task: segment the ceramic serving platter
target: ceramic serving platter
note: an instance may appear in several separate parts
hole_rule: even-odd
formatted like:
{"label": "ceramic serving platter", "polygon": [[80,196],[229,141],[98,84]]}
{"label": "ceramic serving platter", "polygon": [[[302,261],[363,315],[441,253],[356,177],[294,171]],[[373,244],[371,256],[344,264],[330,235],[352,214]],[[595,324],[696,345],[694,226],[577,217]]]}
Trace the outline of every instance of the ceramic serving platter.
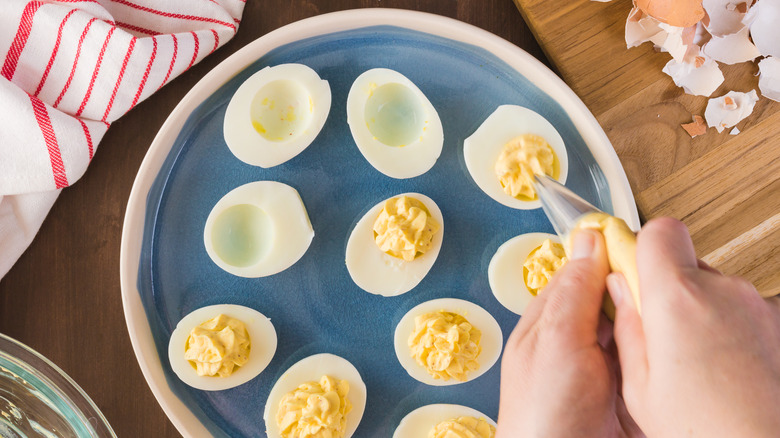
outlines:
{"label": "ceramic serving platter", "polygon": [[[392,344],[395,326],[407,311],[423,301],[447,297],[469,300],[491,313],[500,324],[505,341],[519,318],[496,301],[488,285],[487,266],[500,244],[521,233],[554,231],[541,210],[514,210],[496,202],[481,191],[468,174],[463,157],[463,141],[502,103],[526,106],[548,119],[560,133],[568,150],[569,171],[566,185],[602,209],[624,218],[635,230],[640,224],[627,179],[609,141],[587,108],[557,76],[526,52],[485,31],[451,19],[417,12],[369,9],[328,14],[297,22],[269,33],[235,53],[209,73],[186,95],[164,124],[144,159],[131,193],[122,238],[121,275],[124,309],[133,348],[148,384],[172,422],[186,436],[264,437],[263,406],[273,383],[295,362],[314,353],[333,353],[350,361],[361,373],[368,392],[366,410],[355,437],[391,436],[401,419],[416,408],[433,402],[466,405],[496,419],[498,409],[499,365],[468,383],[444,387],[428,386],[409,377],[396,358]],[[329,118],[313,144],[294,159],[269,170],[247,165],[231,154],[224,141],[222,127],[228,101],[243,81],[261,68],[284,63],[302,63],[314,69],[331,86],[332,102]],[[284,182],[299,191],[316,234],[306,254],[293,267],[273,276],[254,279],[236,277],[220,269],[209,259],[203,244],[203,228],[211,208],[225,193],[245,183],[263,180]],[[353,80],[363,72],[376,66],[396,70],[417,84],[437,110],[444,128],[444,149],[433,169],[421,176],[401,181],[384,176],[365,160],[353,142],[346,120],[346,98]],[[388,298],[366,293],[351,281],[344,262],[346,241],[353,226],[369,208],[387,197],[406,192],[421,192],[434,200],[443,212],[445,228],[441,253],[430,272],[417,287],[404,295]],[[167,356],[169,336],[179,320],[194,309],[223,302],[254,308],[270,318],[278,334],[278,349],[268,368],[256,378],[231,390],[207,392],[188,387],[173,374]]]}

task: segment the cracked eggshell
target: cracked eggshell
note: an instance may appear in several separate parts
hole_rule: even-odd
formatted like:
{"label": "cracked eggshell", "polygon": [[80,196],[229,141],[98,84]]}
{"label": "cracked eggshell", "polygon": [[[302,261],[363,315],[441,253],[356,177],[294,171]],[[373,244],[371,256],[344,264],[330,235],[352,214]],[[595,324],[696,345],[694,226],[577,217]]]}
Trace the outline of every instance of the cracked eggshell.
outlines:
{"label": "cracked eggshell", "polygon": [[693,26],[703,18],[705,14],[702,4],[702,0],[635,0],[635,5],[649,15],[664,23],[674,26],[681,27],[686,27]]}
{"label": "cracked eggshell", "polygon": [[723,0],[703,0],[702,5],[706,12],[706,16],[702,21],[705,28],[714,36],[723,36],[736,33],[745,27],[742,21],[746,12],[750,6],[748,1]]}
{"label": "cracked eggshell", "polygon": [[748,29],[746,27],[736,33],[721,37],[717,36],[713,36],[711,40],[704,45],[702,49],[705,54],[715,60],[729,65],[743,62],[752,61],[757,57],[761,55],[756,47],[750,40],[748,34]]}
{"label": "cracked eggshell", "polygon": [[670,60],[663,68],[663,72],[670,76],[676,85],[683,88],[687,94],[705,96],[710,96],[724,81],[724,76],[717,64],[711,59],[701,56],[696,58],[694,63],[679,62],[674,59]]}
{"label": "cracked eggshell", "polygon": [[659,21],[645,14],[639,8],[633,7],[626,22],[625,33],[625,38],[628,49],[629,48],[638,46],[645,42],[650,41],[660,33],[664,32],[659,25]]}
{"label": "cracked eggshell", "polygon": [[751,39],[761,54],[765,56],[771,56],[780,57],[780,25],[780,0],[761,0],[760,2],[756,2],[752,8],[747,12],[742,22],[749,26]]}
{"label": "cracked eggshell", "polygon": [[705,112],[705,118],[709,127],[715,127],[720,134],[724,129],[733,127],[751,114],[758,99],[755,89],[750,92],[746,93],[731,91],[725,95],[717,98],[709,99]]}
{"label": "cracked eggshell", "polygon": [[758,65],[760,74],[759,79],[758,86],[762,96],[772,100],[780,102],[780,59],[773,57],[768,57],[759,61]]}

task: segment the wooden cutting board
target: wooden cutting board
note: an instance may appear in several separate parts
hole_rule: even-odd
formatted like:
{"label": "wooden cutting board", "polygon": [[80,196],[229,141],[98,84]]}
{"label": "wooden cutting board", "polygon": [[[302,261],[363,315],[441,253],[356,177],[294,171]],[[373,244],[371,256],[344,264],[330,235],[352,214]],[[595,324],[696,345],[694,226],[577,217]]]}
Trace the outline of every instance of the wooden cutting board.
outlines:
{"label": "wooden cutting board", "polygon": [[[742,132],[735,136],[709,129],[705,135],[691,139],[679,124],[691,122],[692,114],[703,115],[708,98],[685,95],[662,70],[671,55],[656,52],[650,43],[627,50],[624,38],[625,22],[632,5],[631,0],[615,0],[605,3],[582,0],[514,0],[547,56],[563,78],[591,110],[609,137],[626,171],[643,221],[660,216],[675,216],[688,226],[700,258],[726,273],[746,277],[765,295],[780,292],[780,104],[761,97],[751,116],[737,125]],[[712,96],[720,96],[730,90],[747,91],[757,88],[757,68],[753,63],[722,67],[727,80]]]}

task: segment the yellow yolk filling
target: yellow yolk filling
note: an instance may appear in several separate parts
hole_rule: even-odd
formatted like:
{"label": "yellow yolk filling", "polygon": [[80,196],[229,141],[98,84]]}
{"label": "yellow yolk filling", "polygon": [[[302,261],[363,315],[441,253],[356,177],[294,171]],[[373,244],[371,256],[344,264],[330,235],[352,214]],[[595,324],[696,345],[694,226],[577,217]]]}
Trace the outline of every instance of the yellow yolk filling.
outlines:
{"label": "yellow yolk filling", "polygon": [[550,239],[546,239],[541,246],[530,253],[523,265],[525,282],[531,294],[535,296],[546,286],[556,271],[560,269],[567,261],[566,254],[563,245],[553,242]]}
{"label": "yellow yolk filling", "polygon": [[195,368],[198,376],[209,376],[228,377],[234,372],[236,367],[242,366],[247,362],[251,346],[248,332],[243,321],[221,314],[203,323],[192,329],[186,343],[184,356]]}
{"label": "yellow yolk filling", "polygon": [[346,416],[352,409],[351,403],[347,397],[349,386],[348,382],[343,380],[338,381],[328,376],[323,376],[319,382],[306,382],[284,396],[280,402],[276,416],[276,421],[283,438],[340,438],[344,436],[346,428]]}
{"label": "yellow yolk filling", "polygon": [[479,419],[469,416],[464,416],[454,419],[443,421],[436,425],[428,434],[428,438],[494,438],[496,429],[492,424],[483,419]]}
{"label": "yellow yolk filling", "polygon": [[408,341],[412,356],[418,364],[426,368],[427,372],[435,379],[467,381],[467,372],[476,370],[480,367],[477,359],[482,349],[480,345],[481,331],[471,325],[463,316],[452,312],[439,311],[420,315],[415,318],[415,329]]}
{"label": "yellow yolk filling", "polygon": [[542,137],[531,134],[526,134],[515,138],[504,146],[495,165],[495,173],[505,193],[515,198],[528,201],[538,199],[533,183],[535,174],[546,174],[557,179],[560,172],[556,157],[552,148]]}
{"label": "yellow yolk filling", "polygon": [[428,210],[421,201],[407,196],[388,199],[373,226],[375,241],[380,250],[394,257],[409,261],[431,249],[433,236],[440,229],[440,225],[432,218]]}

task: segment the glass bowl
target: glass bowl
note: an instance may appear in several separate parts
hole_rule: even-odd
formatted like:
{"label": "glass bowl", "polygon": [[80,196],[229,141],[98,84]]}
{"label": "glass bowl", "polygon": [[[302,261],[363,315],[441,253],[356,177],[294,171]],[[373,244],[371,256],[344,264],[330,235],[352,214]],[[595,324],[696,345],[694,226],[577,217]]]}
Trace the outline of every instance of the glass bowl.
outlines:
{"label": "glass bowl", "polygon": [[0,437],[6,438],[49,437],[112,437],[116,436],[105,418],[97,407],[82,389],[56,365],[29,347],[0,333]]}

